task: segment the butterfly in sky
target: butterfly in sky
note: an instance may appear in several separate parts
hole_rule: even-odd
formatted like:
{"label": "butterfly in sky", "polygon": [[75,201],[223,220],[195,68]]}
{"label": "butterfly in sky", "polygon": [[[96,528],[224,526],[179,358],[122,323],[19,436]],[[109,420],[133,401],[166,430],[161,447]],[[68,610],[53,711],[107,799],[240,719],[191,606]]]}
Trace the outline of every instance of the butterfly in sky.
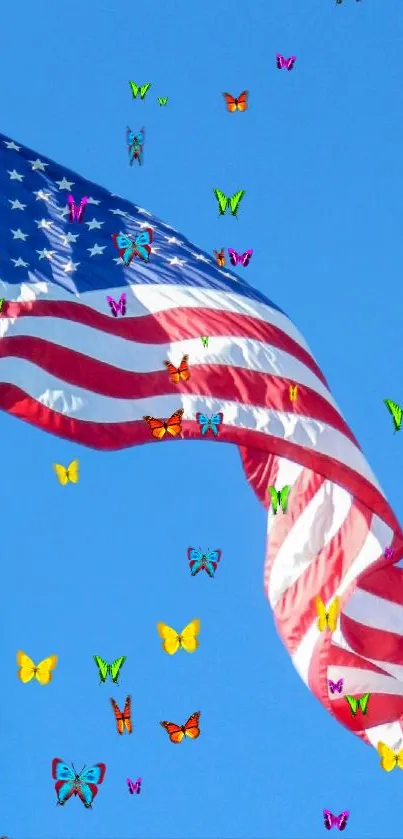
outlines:
{"label": "butterfly in sky", "polygon": [[117,704],[113,698],[110,698],[110,702],[112,706],[114,712],[118,734],[122,736],[125,730],[130,734],[132,734],[131,708],[131,697],[127,695],[123,712],[119,708]]}
{"label": "butterfly in sky", "polygon": [[112,679],[113,683],[118,684],[118,680],[121,668],[126,660],[127,656],[121,656],[110,664],[108,664],[101,656],[94,655],[93,659],[98,668],[100,680],[100,684],[105,683],[108,676]]}
{"label": "butterfly in sky", "polygon": [[280,69],[286,68],[289,71],[293,69],[296,60],[296,56],[292,56],[289,58],[284,57],[280,54],[276,54],[276,60],[277,68]]}
{"label": "butterfly in sky", "polygon": [[320,597],[315,597],[315,605],[318,617],[317,626],[321,632],[328,628],[333,632],[336,628],[338,615],[339,615],[339,597],[335,597],[333,601],[330,603],[328,611],[323,601]]}
{"label": "butterfly in sky", "polygon": [[93,800],[98,792],[98,786],[103,782],[106,770],[106,764],[100,763],[86,769],[84,768],[78,774],[72,764],[72,768],[59,758],[54,758],[52,762],[52,776],[56,781],[55,788],[58,800],[58,804],[64,805],[70,797],[78,795],[86,808],[91,808]]}
{"label": "butterfly in sky", "polygon": [[143,162],[143,154],[145,138],[145,129],[143,128],[136,134],[127,126],[126,133],[126,141],[128,148],[130,166],[136,159],[140,166]]}
{"label": "butterfly in sky", "polygon": [[185,409],[179,409],[169,418],[165,420],[160,419],[149,416],[144,416],[143,419],[149,426],[153,437],[159,440],[163,439],[166,434],[175,437],[180,435],[182,431],[182,417]]}
{"label": "butterfly in sky", "polygon": [[201,712],[198,711],[191,715],[185,724],[182,727],[171,722],[163,721],[159,723],[167,732],[172,743],[180,743],[186,736],[192,739],[198,738],[200,734],[199,721]]}
{"label": "butterfly in sky", "polygon": [[279,492],[273,486],[269,486],[268,489],[270,495],[273,513],[276,514],[280,506],[284,514],[286,513],[287,509],[289,494],[291,490],[291,485],[285,485]]}
{"label": "butterfly in sky", "polygon": [[340,815],[336,816],[332,814],[329,810],[323,810],[324,823],[325,829],[329,830],[334,827],[338,827],[338,830],[342,831],[346,828],[349,815],[349,811],[343,811]]}
{"label": "butterfly in sky", "polygon": [[111,234],[115,246],[124,265],[128,267],[131,263],[134,257],[137,257],[148,263],[151,252],[151,244],[153,240],[153,232],[151,228],[146,228],[134,238],[122,233],[115,234]]}
{"label": "butterfly in sky", "polygon": [[220,426],[223,421],[223,413],[218,413],[214,414],[210,417],[208,417],[202,413],[198,412],[196,415],[196,420],[200,426],[200,431],[203,436],[205,436],[209,430],[216,437],[219,435]]}
{"label": "butterfly in sky", "polygon": [[158,101],[160,106],[167,105],[168,101],[168,97],[158,97]]}
{"label": "butterfly in sky", "polygon": [[356,698],[350,695],[346,695],[345,698],[349,705],[353,716],[356,716],[358,710],[360,707],[362,714],[366,715],[367,711],[368,702],[370,697],[370,693],[367,693],[360,697],[361,698]]}
{"label": "butterfly in sky", "polygon": [[193,619],[189,624],[185,626],[180,634],[175,630],[162,622],[157,623],[157,629],[158,633],[163,640],[162,647],[164,651],[170,655],[174,655],[181,646],[187,653],[193,653],[199,645],[197,637],[200,631],[200,619]]}
{"label": "butterfly in sky", "polygon": [[245,90],[236,98],[227,93],[222,94],[225,100],[227,109],[231,114],[237,111],[243,112],[247,109],[248,105],[248,92],[249,91]]}
{"label": "butterfly in sky", "polygon": [[231,197],[227,197],[223,192],[218,189],[214,189],[213,191],[219,205],[219,216],[224,215],[228,207],[231,213],[236,218],[240,202],[245,194],[245,190],[241,190],[237,192]]}
{"label": "butterfly in sky", "polygon": [[74,484],[78,483],[79,479],[79,463],[78,458],[69,464],[67,468],[59,464],[53,464],[54,469],[58,479],[59,483],[64,486],[70,482]]}
{"label": "butterfly in sky", "polygon": [[209,338],[205,336],[202,336],[201,339],[202,343],[204,348],[208,348],[208,344]]}
{"label": "butterfly in sky", "polygon": [[228,248],[228,252],[231,264],[235,266],[240,263],[243,267],[247,267],[253,254],[253,249],[247,250],[243,254],[239,254],[234,250],[232,248]]}
{"label": "butterfly in sky", "polygon": [[384,555],[387,560],[392,559],[393,556],[395,552],[395,550],[389,547],[386,547],[384,551]]}
{"label": "butterfly in sky", "polygon": [[207,551],[204,555],[201,550],[189,547],[187,553],[191,575],[194,576],[202,570],[203,570],[212,578],[213,578],[222,554],[222,551],[218,549]]}
{"label": "butterfly in sky", "polygon": [[224,252],[224,248],[220,248],[222,249],[219,251],[214,250],[213,252],[215,256],[216,262],[219,267],[224,267],[226,263],[225,255]]}
{"label": "butterfly in sky", "polygon": [[345,679],[341,678],[336,682],[335,682],[330,679],[328,681],[328,685],[331,693],[334,694],[337,692],[341,694],[343,687],[344,680]]}
{"label": "butterfly in sky", "polygon": [[126,781],[129,791],[130,794],[140,794],[141,790],[142,778],[138,777],[135,783],[132,779],[128,778],[127,777]]}
{"label": "butterfly in sky", "polygon": [[181,362],[178,368],[168,361],[164,361],[164,365],[165,365],[169,373],[171,378],[171,382],[177,384],[181,381],[188,381],[190,377],[190,371],[189,373],[188,363],[189,355],[185,354],[182,358]]}
{"label": "butterfly in sky", "polygon": [[403,414],[403,409],[392,400],[387,399],[383,401],[386,406],[392,417],[395,432],[400,430],[402,422]]}
{"label": "butterfly in sky", "polygon": [[382,768],[386,771],[390,772],[397,766],[401,769],[403,769],[403,748],[397,752],[393,750],[381,741],[379,741],[377,745],[378,754],[381,758],[380,764]]}
{"label": "butterfly in sky", "polygon": [[117,317],[119,313],[123,316],[126,314],[126,293],[122,293],[119,299],[118,304],[112,297],[108,296],[106,298],[111,310],[113,316]]}
{"label": "butterfly in sky", "polygon": [[128,81],[133,95],[133,98],[137,98],[137,97],[140,92],[140,97],[143,101],[147,92],[151,86],[151,82],[141,86],[136,84],[132,81]]}
{"label": "butterfly in sky", "polygon": [[294,387],[291,385],[290,384],[289,391],[289,397],[291,402],[292,402],[296,401],[297,397],[298,390],[298,386],[296,384]]}
{"label": "butterfly in sky", "polygon": [[82,198],[79,205],[76,205],[73,195],[68,195],[67,200],[69,207],[69,221],[71,222],[76,221],[82,223],[85,208],[88,202],[88,198],[85,196]]}
{"label": "butterfly in sky", "polygon": [[17,664],[19,668],[17,674],[21,682],[25,684],[29,682],[35,677],[38,682],[42,685],[48,685],[52,679],[52,672],[56,666],[58,659],[58,655],[52,655],[41,661],[36,665],[32,659],[28,655],[21,651],[18,651],[16,655]]}

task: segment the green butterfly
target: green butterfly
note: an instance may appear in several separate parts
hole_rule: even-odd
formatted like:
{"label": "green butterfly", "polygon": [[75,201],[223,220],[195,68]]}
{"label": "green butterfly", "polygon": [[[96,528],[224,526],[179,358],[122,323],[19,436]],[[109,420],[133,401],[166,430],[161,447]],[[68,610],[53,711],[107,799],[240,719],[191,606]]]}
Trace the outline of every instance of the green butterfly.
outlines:
{"label": "green butterfly", "polygon": [[116,684],[118,684],[118,679],[120,670],[126,660],[126,656],[122,656],[115,660],[112,664],[108,664],[104,659],[99,656],[94,655],[93,658],[99,670],[99,674],[101,682],[99,683],[105,683],[108,675],[112,678],[112,681]]}
{"label": "green butterfly", "polygon": [[208,342],[209,338],[208,337],[202,336],[201,339],[203,345],[206,349],[208,346]]}
{"label": "green butterfly", "polygon": [[237,216],[238,208],[241,200],[245,194],[245,190],[241,190],[235,193],[231,198],[226,196],[224,193],[217,189],[212,190],[219,204],[219,216],[224,215],[229,206],[231,213],[235,218]]}
{"label": "green butterfly", "polygon": [[403,416],[403,409],[398,406],[394,401],[387,399],[383,401],[386,406],[392,417],[393,422],[395,430],[395,432],[401,429],[402,420]]}
{"label": "green butterfly", "polygon": [[344,697],[347,701],[350,707],[352,715],[356,717],[357,710],[359,706],[361,708],[362,714],[366,714],[368,703],[370,697],[370,693],[367,693],[358,699],[350,695],[347,695]]}
{"label": "green butterfly", "polygon": [[148,83],[142,86],[139,86],[134,83],[135,82],[129,81],[133,96],[133,98],[137,98],[138,93],[140,93],[141,100],[142,99],[144,99],[146,94],[148,90],[151,86],[151,83]]}
{"label": "green butterfly", "polygon": [[287,511],[288,497],[291,490],[291,485],[285,485],[281,491],[277,491],[274,486],[269,486],[268,490],[270,494],[273,512],[276,515],[279,505],[280,505],[284,514]]}
{"label": "green butterfly", "polygon": [[160,105],[167,105],[168,101],[168,97],[158,97],[158,101]]}
{"label": "green butterfly", "polygon": [[0,312],[2,311],[3,305],[5,301],[5,298],[0,298]]}

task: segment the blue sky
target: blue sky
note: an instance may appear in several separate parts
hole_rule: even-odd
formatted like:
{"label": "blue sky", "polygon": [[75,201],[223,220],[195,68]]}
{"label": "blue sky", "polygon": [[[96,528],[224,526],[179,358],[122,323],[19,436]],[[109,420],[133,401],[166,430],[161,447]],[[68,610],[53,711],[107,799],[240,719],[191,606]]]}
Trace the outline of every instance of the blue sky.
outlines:
{"label": "blue sky", "polygon": [[[340,727],[302,685],[276,633],[262,584],[266,515],[247,485],[236,448],[207,442],[143,447],[106,455],[59,440],[1,414],[2,449],[2,591],[0,653],[2,665],[1,786],[0,833],[14,839],[310,839],[325,835],[321,809],[350,810],[349,839],[400,838],[402,774],[381,772],[377,753]],[[2,9],[1,131],[155,213],[208,252],[221,247],[255,251],[245,277],[288,313],[308,342],[399,519],[403,520],[401,481],[402,436],[395,435],[382,401],[386,396],[401,402],[402,286],[401,31],[403,16],[400,0],[346,0],[338,7],[333,0],[190,3],[180,0],[137,6],[128,0],[57,3],[20,1]],[[105,761],[108,771],[92,811],[86,811],[77,799],[57,808],[50,766],[54,755],[80,766]],[[181,651],[172,658],[162,652],[155,624],[162,619],[180,630],[193,616],[201,619],[200,648],[192,657]],[[14,654],[20,647],[37,660],[53,652],[60,658],[51,686],[18,683]],[[189,577],[186,555],[187,546],[221,547],[223,556],[215,579]],[[182,723],[195,709],[202,711],[200,740],[174,747],[158,724],[163,718]],[[98,684],[93,653],[108,659],[127,654],[118,688]],[[111,695],[122,705],[127,692],[132,694],[134,734],[118,738],[108,700]],[[144,168],[129,168],[125,144],[125,126],[147,129]],[[246,188],[238,219],[217,217],[214,186],[229,194]],[[59,487],[50,465],[79,456],[82,476],[78,486]],[[250,90],[250,111],[232,116],[225,111],[221,91],[237,94]],[[132,100],[128,80],[153,84],[144,102]],[[275,52],[298,56],[292,73],[275,69]],[[141,796],[128,796],[125,776],[144,778]],[[167,108],[157,106],[156,96],[170,96]]]}

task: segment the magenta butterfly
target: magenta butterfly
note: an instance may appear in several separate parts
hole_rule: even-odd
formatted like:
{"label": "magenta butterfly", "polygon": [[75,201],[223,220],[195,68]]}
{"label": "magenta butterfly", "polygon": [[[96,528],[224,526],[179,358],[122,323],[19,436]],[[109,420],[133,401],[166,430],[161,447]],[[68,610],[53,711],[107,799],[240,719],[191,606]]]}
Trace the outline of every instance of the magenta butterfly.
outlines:
{"label": "magenta butterfly", "polygon": [[324,823],[325,829],[329,830],[334,827],[336,827],[341,831],[345,829],[347,825],[347,821],[349,816],[349,811],[343,811],[340,815],[336,816],[332,814],[329,810],[323,810]]}
{"label": "magenta butterfly", "polygon": [[290,58],[286,58],[280,54],[276,54],[276,58],[277,68],[280,69],[286,68],[288,71],[292,70],[296,60],[296,56],[291,56]]}
{"label": "magenta butterfly", "polygon": [[129,791],[130,794],[140,794],[141,790],[141,786],[142,780],[140,777],[135,781],[137,782],[133,782],[132,779],[128,778],[127,777],[126,781]]}
{"label": "magenta butterfly", "polygon": [[386,547],[384,551],[384,555],[386,559],[390,559],[393,557],[395,550],[389,547]]}
{"label": "magenta butterfly", "polygon": [[76,205],[73,195],[69,194],[67,200],[69,207],[69,219],[71,223],[74,221],[81,222],[82,224],[85,207],[88,202],[88,198],[85,196],[82,198],[79,205]]}
{"label": "magenta butterfly", "polygon": [[345,679],[341,678],[336,682],[335,682],[330,679],[328,681],[328,685],[331,693],[333,694],[337,692],[341,694],[343,686],[344,680]]}
{"label": "magenta butterfly", "polygon": [[239,263],[243,265],[243,267],[247,267],[249,263],[253,253],[253,249],[245,251],[242,255],[237,253],[236,251],[231,248],[228,248],[228,252],[231,264],[235,266]]}
{"label": "magenta butterfly", "polygon": [[118,304],[112,297],[108,296],[106,298],[109,304],[112,313],[114,317],[117,317],[119,313],[123,316],[126,314],[126,294],[122,293],[119,299]]}

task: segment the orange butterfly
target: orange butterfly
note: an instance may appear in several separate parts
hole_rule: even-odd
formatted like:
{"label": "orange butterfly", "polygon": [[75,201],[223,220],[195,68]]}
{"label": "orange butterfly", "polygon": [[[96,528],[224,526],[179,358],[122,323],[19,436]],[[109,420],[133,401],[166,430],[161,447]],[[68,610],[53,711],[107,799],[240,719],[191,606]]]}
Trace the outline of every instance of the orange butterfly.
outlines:
{"label": "orange butterfly", "polygon": [[248,99],[248,91],[246,90],[240,94],[238,98],[233,97],[227,93],[222,93],[226,101],[227,110],[233,114],[237,109],[241,112],[246,110],[248,106],[247,97]]}
{"label": "orange butterfly", "polygon": [[216,260],[217,263],[219,267],[224,267],[226,263],[224,251],[224,248],[220,248],[222,249],[219,251],[214,250],[213,252],[215,256]]}
{"label": "orange butterfly", "polygon": [[178,436],[182,430],[181,422],[184,411],[184,409],[178,409],[168,420],[163,420],[148,416],[144,416],[143,418],[148,424],[150,428],[152,436],[160,441],[167,433],[174,437]]}
{"label": "orange butterfly", "polygon": [[159,724],[166,729],[166,730],[172,743],[180,743],[184,738],[186,736],[192,739],[196,739],[201,734],[198,725],[201,712],[198,711],[191,715],[187,721],[183,726],[179,726],[171,722],[164,721]]}
{"label": "orange butterfly", "polygon": [[190,377],[188,366],[189,355],[184,355],[180,364],[179,368],[176,367],[171,363],[167,361],[163,361],[171,377],[171,381],[176,384],[181,380],[188,381]]}
{"label": "orange butterfly", "polygon": [[114,711],[118,733],[121,735],[123,735],[125,728],[130,735],[132,733],[131,708],[131,697],[127,696],[124,709],[122,713],[117,704],[113,698],[109,698]]}

